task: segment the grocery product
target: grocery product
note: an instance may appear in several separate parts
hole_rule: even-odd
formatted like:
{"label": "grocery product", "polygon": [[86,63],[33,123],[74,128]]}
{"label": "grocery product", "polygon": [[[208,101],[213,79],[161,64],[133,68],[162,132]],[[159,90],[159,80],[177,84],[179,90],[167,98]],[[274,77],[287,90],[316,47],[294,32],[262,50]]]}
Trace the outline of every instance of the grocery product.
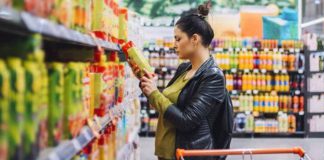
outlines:
{"label": "grocery product", "polygon": [[119,32],[118,30],[119,34],[118,39],[119,39],[119,43],[122,44],[126,42],[127,42],[128,30],[127,22],[128,20],[128,12],[127,8],[119,8]]}
{"label": "grocery product", "polygon": [[48,102],[49,100],[48,123],[48,127],[49,133],[48,138],[49,138],[48,142],[49,146],[56,146],[61,141],[63,132],[63,124],[64,98],[63,100],[64,92],[64,74],[63,63],[54,62],[49,64],[48,65],[48,72],[49,78],[48,76],[49,85],[48,83],[49,88],[48,92],[49,98]]}
{"label": "grocery product", "polygon": [[42,86],[41,85],[41,79],[39,79],[39,78],[41,74],[40,70],[38,70],[38,66],[37,62],[28,60],[30,61],[24,61],[25,74],[26,82],[26,88],[25,98],[24,125],[24,137],[23,142],[24,148],[24,159],[36,159],[38,155],[37,154],[37,142],[36,140],[39,127],[39,111],[38,113],[39,105],[39,92]]}
{"label": "grocery product", "polygon": [[129,59],[135,62],[138,67],[139,67],[141,71],[139,77],[140,77],[144,75],[144,69],[145,69],[152,74],[153,70],[146,59],[143,56],[135,47],[132,41],[128,41],[124,46],[123,44],[122,49],[126,55],[128,59]]}
{"label": "grocery product", "polygon": [[10,80],[11,84],[10,87],[9,114],[9,119],[8,123],[9,135],[9,159],[22,159],[23,157],[23,152],[22,139],[24,127],[24,116],[25,110],[24,105],[25,83],[25,71],[22,65],[22,63],[21,59],[17,58],[9,58],[8,61],[8,66],[10,73]]}
{"label": "grocery product", "polygon": [[8,132],[9,108],[9,101],[10,81],[9,72],[7,67],[4,61],[0,59],[0,154],[0,159],[1,159],[5,160],[9,158],[8,155],[9,148],[8,147]]}

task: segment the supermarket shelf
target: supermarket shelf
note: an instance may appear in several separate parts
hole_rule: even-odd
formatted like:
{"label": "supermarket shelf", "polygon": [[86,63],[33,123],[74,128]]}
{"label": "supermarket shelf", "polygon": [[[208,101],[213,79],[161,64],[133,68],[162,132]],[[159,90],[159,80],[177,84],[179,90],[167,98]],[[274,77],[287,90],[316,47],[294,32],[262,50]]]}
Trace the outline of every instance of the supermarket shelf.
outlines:
{"label": "supermarket shelf", "polygon": [[135,126],[137,127],[134,127],[133,131],[129,134],[127,139],[128,139],[126,144],[117,152],[117,160],[122,160],[129,159],[129,158],[134,151],[137,147],[139,144],[139,135],[138,135],[140,128],[140,126]]}
{"label": "supermarket shelf", "polygon": [[324,138],[324,132],[310,132],[309,134],[308,132],[308,137],[313,138]]}
{"label": "supermarket shelf", "polygon": [[324,112],[317,112],[313,113],[306,113],[310,116],[317,115],[324,115]]}
{"label": "supermarket shelf", "polygon": [[251,90],[244,91],[238,90],[233,90],[228,92],[230,92],[230,93],[234,95],[242,93],[251,94],[267,93],[276,92],[278,94],[291,94],[293,93],[297,95],[303,94],[304,93],[300,90],[292,90],[287,92],[279,91],[267,91]]}
{"label": "supermarket shelf", "polygon": [[303,116],[305,113],[302,111],[296,113],[294,112],[280,112],[282,111],[276,112],[254,112],[248,111],[245,111],[241,112],[233,112],[236,114],[242,113],[247,114],[259,115],[255,117],[265,116],[269,116],[267,115],[271,116],[275,116],[282,113],[291,114],[300,115],[298,116]]}
{"label": "supermarket shelf", "polygon": [[70,159],[80,151],[96,137],[93,131],[91,130],[93,129],[98,133],[105,129],[110,123],[114,118],[122,116],[125,112],[126,108],[126,106],[121,104],[120,107],[115,107],[111,110],[114,117],[109,117],[111,116],[107,114],[107,115],[101,118],[97,117],[94,118],[92,126],[84,126],[81,131],[79,135],[75,138],[71,140],[66,141],[58,145],[57,147],[43,151],[38,159],[41,160],[63,160]]}
{"label": "supermarket shelf", "polygon": [[287,137],[291,138],[292,137],[299,138],[303,138],[305,136],[305,132],[286,133],[253,133],[239,132],[235,132],[237,133],[233,133],[233,137],[240,138],[252,138],[250,137],[261,138],[265,137],[268,138],[276,138]]}
{"label": "supermarket shelf", "polygon": [[308,92],[307,94],[310,96],[320,95],[324,95],[324,92]]}
{"label": "supermarket shelf", "polygon": [[297,74],[303,74],[304,72],[304,70],[303,69],[295,70],[284,70],[286,69],[280,70],[273,70],[257,69],[238,69],[235,68],[231,69],[223,69],[223,71],[228,72],[235,73],[239,72],[254,73],[271,73],[276,74],[280,73]]}
{"label": "supermarket shelf", "polygon": [[311,71],[308,73],[313,74],[324,73],[324,71]]}
{"label": "supermarket shelf", "polygon": [[244,48],[214,48],[213,51],[216,52],[233,51],[277,51],[284,52],[282,51],[297,52],[303,52],[303,50],[295,48],[275,48],[271,49],[267,48],[262,49],[260,48],[246,48],[242,47]]}
{"label": "supermarket shelf", "polygon": [[48,40],[55,41],[61,43],[69,43],[82,46],[93,47],[97,47],[96,42],[100,45],[105,49],[111,51],[118,51],[120,50],[118,45],[113,43],[107,42],[96,38],[95,40],[90,36],[67,28],[62,25],[59,25],[46,19],[34,16],[26,12],[19,12],[10,8],[0,7],[0,30],[10,33],[24,35],[28,35],[32,33],[38,33],[42,34],[45,39]]}

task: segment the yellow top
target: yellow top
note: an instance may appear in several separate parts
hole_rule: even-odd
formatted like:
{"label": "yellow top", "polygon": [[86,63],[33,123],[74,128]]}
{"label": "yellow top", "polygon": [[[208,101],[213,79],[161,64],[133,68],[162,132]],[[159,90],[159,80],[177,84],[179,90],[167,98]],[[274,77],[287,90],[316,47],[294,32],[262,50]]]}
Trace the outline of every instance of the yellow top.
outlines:
{"label": "yellow top", "polygon": [[152,93],[149,97],[150,104],[154,106],[159,113],[155,143],[155,155],[159,157],[159,158],[168,159],[174,159],[175,157],[175,137],[176,131],[172,123],[165,119],[164,118],[164,114],[168,107],[172,104],[176,104],[178,99],[178,97],[181,91],[185,85],[189,80],[190,79],[185,79],[186,72],[177,78],[177,79],[173,84],[165,89],[162,93],[157,90]]}

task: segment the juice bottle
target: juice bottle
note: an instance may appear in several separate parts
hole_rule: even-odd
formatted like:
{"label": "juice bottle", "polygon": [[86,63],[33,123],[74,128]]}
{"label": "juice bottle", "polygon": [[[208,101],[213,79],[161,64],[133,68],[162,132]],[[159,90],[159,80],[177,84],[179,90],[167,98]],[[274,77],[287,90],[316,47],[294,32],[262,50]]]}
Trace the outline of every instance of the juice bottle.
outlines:
{"label": "juice bottle", "polygon": [[268,113],[272,110],[270,110],[271,106],[270,98],[268,93],[266,93],[264,97],[265,104],[264,108],[265,106],[264,111],[264,112]]}
{"label": "juice bottle", "polygon": [[243,90],[242,84],[243,86],[242,78],[242,74],[240,71],[237,78],[237,84],[238,88],[236,89],[241,90]]}
{"label": "juice bottle", "polygon": [[230,68],[230,55],[228,53],[224,53],[224,68],[225,70],[229,70]]}
{"label": "juice bottle", "polygon": [[248,57],[249,61],[248,66],[249,66],[248,69],[252,70],[254,67],[254,63],[253,65],[254,61],[254,56],[253,52],[249,51],[248,53]]}
{"label": "juice bottle", "polygon": [[256,73],[252,74],[251,75],[251,81],[252,79],[251,88],[253,90],[257,90],[257,77]]}
{"label": "juice bottle", "polygon": [[242,90],[245,91],[247,90],[247,75],[245,72],[242,77]]}
{"label": "juice bottle", "polygon": [[288,62],[289,66],[288,64],[288,70],[292,71],[296,70],[295,65],[295,58],[296,58],[294,54],[290,53],[292,54],[289,54],[288,58]]}
{"label": "juice bottle", "polygon": [[234,63],[233,68],[238,68],[239,60],[238,58],[239,52],[235,52],[233,55],[233,62],[234,60],[233,65]]}
{"label": "juice bottle", "polygon": [[243,58],[243,52],[242,51],[238,53],[238,60],[239,64],[238,62],[239,68],[240,70],[244,69],[244,64],[245,62]]}
{"label": "juice bottle", "polygon": [[275,75],[275,79],[274,88],[275,91],[280,91],[280,76],[279,75]]}
{"label": "juice bottle", "polygon": [[24,158],[27,159],[36,159],[37,157],[37,148],[36,137],[39,123],[38,118],[38,113],[39,107],[38,109],[39,97],[38,95],[41,88],[40,74],[41,75],[39,68],[38,70],[38,64],[32,61],[25,61],[24,63],[25,73],[26,85],[25,99],[24,126],[24,137],[23,141],[24,149]]}
{"label": "juice bottle", "polygon": [[289,126],[288,131],[289,133],[293,133],[296,132],[296,117],[293,115],[289,115],[288,118],[288,122]]}
{"label": "juice bottle", "polygon": [[1,159],[5,160],[9,158],[8,155],[9,150],[8,145],[9,145],[7,140],[8,140],[8,121],[10,117],[9,116],[9,102],[10,82],[10,77],[8,70],[4,61],[0,59],[0,149],[2,152],[0,155],[0,159]]}
{"label": "juice bottle", "polygon": [[10,72],[10,81],[11,83],[9,95],[10,98],[9,103],[9,111],[8,130],[9,135],[8,139],[9,149],[9,159],[23,159],[22,148],[23,148],[22,143],[22,138],[24,127],[24,117],[25,109],[24,104],[25,85],[26,87],[25,80],[25,71],[22,65],[22,61],[18,58],[9,58],[8,61],[8,68]]}
{"label": "juice bottle", "polygon": [[304,110],[304,96],[300,96],[299,99],[299,112],[303,112]]}
{"label": "juice bottle", "polygon": [[252,86],[253,81],[253,77],[252,74],[247,74],[247,90],[252,90],[253,88],[253,84]]}
{"label": "juice bottle", "polygon": [[288,62],[288,56],[289,58],[288,53],[289,52],[284,52],[282,55],[282,69],[288,70],[289,63]]}
{"label": "juice bottle", "polygon": [[285,85],[284,87],[285,78],[284,74],[279,74],[281,75],[277,75],[280,77],[279,84],[279,91],[285,91]]}
{"label": "juice bottle", "polygon": [[278,52],[275,52],[273,55],[273,70],[278,70],[278,65],[277,67],[278,61]]}
{"label": "juice bottle", "polygon": [[277,56],[277,68],[278,70],[282,70],[283,68],[282,69],[283,62],[282,53],[281,52],[277,52],[278,56],[277,54],[278,58]]}
{"label": "juice bottle", "polygon": [[253,58],[254,60],[253,65],[254,63],[254,69],[260,69],[260,57],[258,52],[254,52]]}
{"label": "juice bottle", "polygon": [[260,110],[260,99],[258,95],[256,95],[253,97],[254,101],[253,105],[254,107],[254,111],[259,112]]}
{"label": "juice bottle", "polygon": [[265,105],[266,107],[265,101],[265,97],[262,93],[260,96],[259,102],[260,106],[259,111],[261,112],[265,112]]}
{"label": "juice bottle", "polygon": [[276,93],[273,98],[275,99],[273,99],[274,107],[274,112],[278,112],[279,110],[279,97]]}
{"label": "juice bottle", "polygon": [[267,53],[266,56],[266,61],[267,61],[266,65],[266,69],[268,70],[272,70],[272,66],[273,56],[273,51],[272,53],[271,51]]}
{"label": "juice bottle", "polygon": [[261,74],[257,74],[256,77],[257,80],[256,81],[257,86],[256,84],[257,90],[262,90],[262,79],[260,78],[262,78]]}
{"label": "juice bottle", "polygon": [[283,82],[284,88],[283,87],[284,91],[288,92],[289,90],[289,75],[287,74],[285,74],[283,78],[284,78],[284,84]]}
{"label": "juice bottle", "polygon": [[261,74],[261,89],[262,91],[266,91],[266,84],[267,86],[266,82],[266,78],[265,74]]}
{"label": "juice bottle", "polygon": [[293,98],[293,111],[294,113],[298,113],[299,109],[299,97],[295,95]]}
{"label": "juice bottle", "polygon": [[63,131],[63,109],[64,111],[63,104],[63,97],[64,77],[63,64],[61,63],[50,63],[49,66],[48,70],[49,78],[49,102],[48,123],[48,131],[49,129],[48,142],[49,146],[54,146],[58,145],[62,137],[61,138]]}
{"label": "juice bottle", "polygon": [[265,55],[263,51],[261,52],[260,53],[260,69],[266,69],[266,64]]}
{"label": "juice bottle", "polygon": [[287,108],[288,112],[293,112],[293,100],[291,96],[286,96],[287,98]]}
{"label": "juice bottle", "polygon": [[249,105],[248,111],[253,111],[253,107],[254,109],[253,104],[254,102],[253,95],[249,95],[248,99],[249,97],[249,103],[248,107]]}
{"label": "juice bottle", "polygon": [[266,74],[266,91],[271,91],[272,89],[272,79],[270,74]]}

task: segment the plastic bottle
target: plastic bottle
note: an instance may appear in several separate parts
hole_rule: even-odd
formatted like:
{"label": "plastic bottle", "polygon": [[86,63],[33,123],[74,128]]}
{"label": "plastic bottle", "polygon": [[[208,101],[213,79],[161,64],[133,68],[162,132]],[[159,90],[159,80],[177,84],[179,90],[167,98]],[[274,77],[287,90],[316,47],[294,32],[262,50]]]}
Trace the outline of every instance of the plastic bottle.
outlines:
{"label": "plastic bottle", "polygon": [[257,74],[255,73],[253,74],[251,74],[251,81],[252,79],[251,86],[252,91],[253,90],[257,90]]}
{"label": "plastic bottle", "polygon": [[272,66],[273,56],[273,52],[271,51],[267,53],[266,56],[266,62],[267,60],[266,68],[268,71],[272,70]]}
{"label": "plastic bottle", "polygon": [[258,95],[256,95],[253,97],[254,101],[253,105],[254,109],[253,111],[259,112],[260,110],[260,99]]}
{"label": "plastic bottle", "polygon": [[296,59],[295,55],[291,53],[290,55],[289,53],[288,60],[288,65],[289,63],[288,69],[289,71],[293,71],[296,70],[295,65],[295,59]]}
{"label": "plastic bottle", "polygon": [[285,88],[283,88],[285,92],[288,92],[289,90],[289,76],[290,75],[286,74],[284,76],[284,84],[283,82],[284,87]]}
{"label": "plastic bottle", "polygon": [[299,97],[295,95],[293,98],[293,111],[294,113],[298,113],[299,111]]}
{"label": "plastic bottle", "polygon": [[264,51],[260,52],[260,69],[266,69],[266,63],[267,65],[266,57],[265,53],[263,52]]}
{"label": "plastic bottle", "polygon": [[247,85],[246,89],[248,90],[252,90],[253,88],[252,82],[253,84],[253,78],[252,74],[247,74]]}
{"label": "plastic bottle", "polygon": [[303,112],[304,110],[304,96],[300,96],[299,99],[299,112]]}
{"label": "plastic bottle", "polygon": [[261,74],[257,74],[256,77],[257,81],[256,79],[257,87],[256,85],[257,89],[258,90],[262,90],[262,78]]}
{"label": "plastic bottle", "polygon": [[274,90],[276,91],[280,91],[280,76],[279,75],[275,75],[275,81],[274,85],[275,83]]}
{"label": "plastic bottle", "polygon": [[254,99],[253,95],[249,95],[248,99],[249,97],[249,106],[248,104],[249,108],[248,106],[248,111],[253,111],[253,107],[254,109],[253,105]]}
{"label": "plastic bottle", "polygon": [[249,51],[248,54],[248,67],[247,68],[251,70],[254,68],[254,64],[252,63],[254,63],[253,56],[253,52]]}
{"label": "plastic bottle", "polygon": [[293,133],[296,132],[296,117],[293,115],[289,115],[288,118],[289,127],[288,130],[289,133]]}
{"label": "plastic bottle", "polygon": [[254,60],[253,65],[254,63],[254,69],[260,69],[260,56],[258,52],[254,52],[253,58]]}
{"label": "plastic bottle", "polygon": [[242,73],[239,73],[237,78],[237,82],[238,86],[237,84],[238,88],[237,89],[241,91],[242,89],[243,91],[243,82]]}
{"label": "plastic bottle", "polygon": [[282,69],[288,70],[288,66],[289,66],[288,60],[289,56],[288,57],[288,52],[284,52],[282,55]]}
{"label": "plastic bottle", "polygon": [[287,96],[287,108],[288,112],[293,112],[293,101],[291,96]]}
{"label": "plastic bottle", "polygon": [[269,113],[271,110],[270,111],[271,107],[271,103],[270,99],[269,94],[266,93],[265,96],[264,100],[265,102],[265,108],[264,112]]}
{"label": "plastic bottle", "polygon": [[272,78],[270,74],[266,74],[266,91],[271,91],[272,89]]}
{"label": "plastic bottle", "polygon": [[265,105],[266,107],[265,101],[265,97],[262,93],[262,95],[260,95],[260,101],[259,99],[260,106],[259,111],[261,112],[265,112]]}
{"label": "plastic bottle", "polygon": [[266,78],[265,74],[261,74],[261,89],[262,91],[266,91],[267,85]]}

